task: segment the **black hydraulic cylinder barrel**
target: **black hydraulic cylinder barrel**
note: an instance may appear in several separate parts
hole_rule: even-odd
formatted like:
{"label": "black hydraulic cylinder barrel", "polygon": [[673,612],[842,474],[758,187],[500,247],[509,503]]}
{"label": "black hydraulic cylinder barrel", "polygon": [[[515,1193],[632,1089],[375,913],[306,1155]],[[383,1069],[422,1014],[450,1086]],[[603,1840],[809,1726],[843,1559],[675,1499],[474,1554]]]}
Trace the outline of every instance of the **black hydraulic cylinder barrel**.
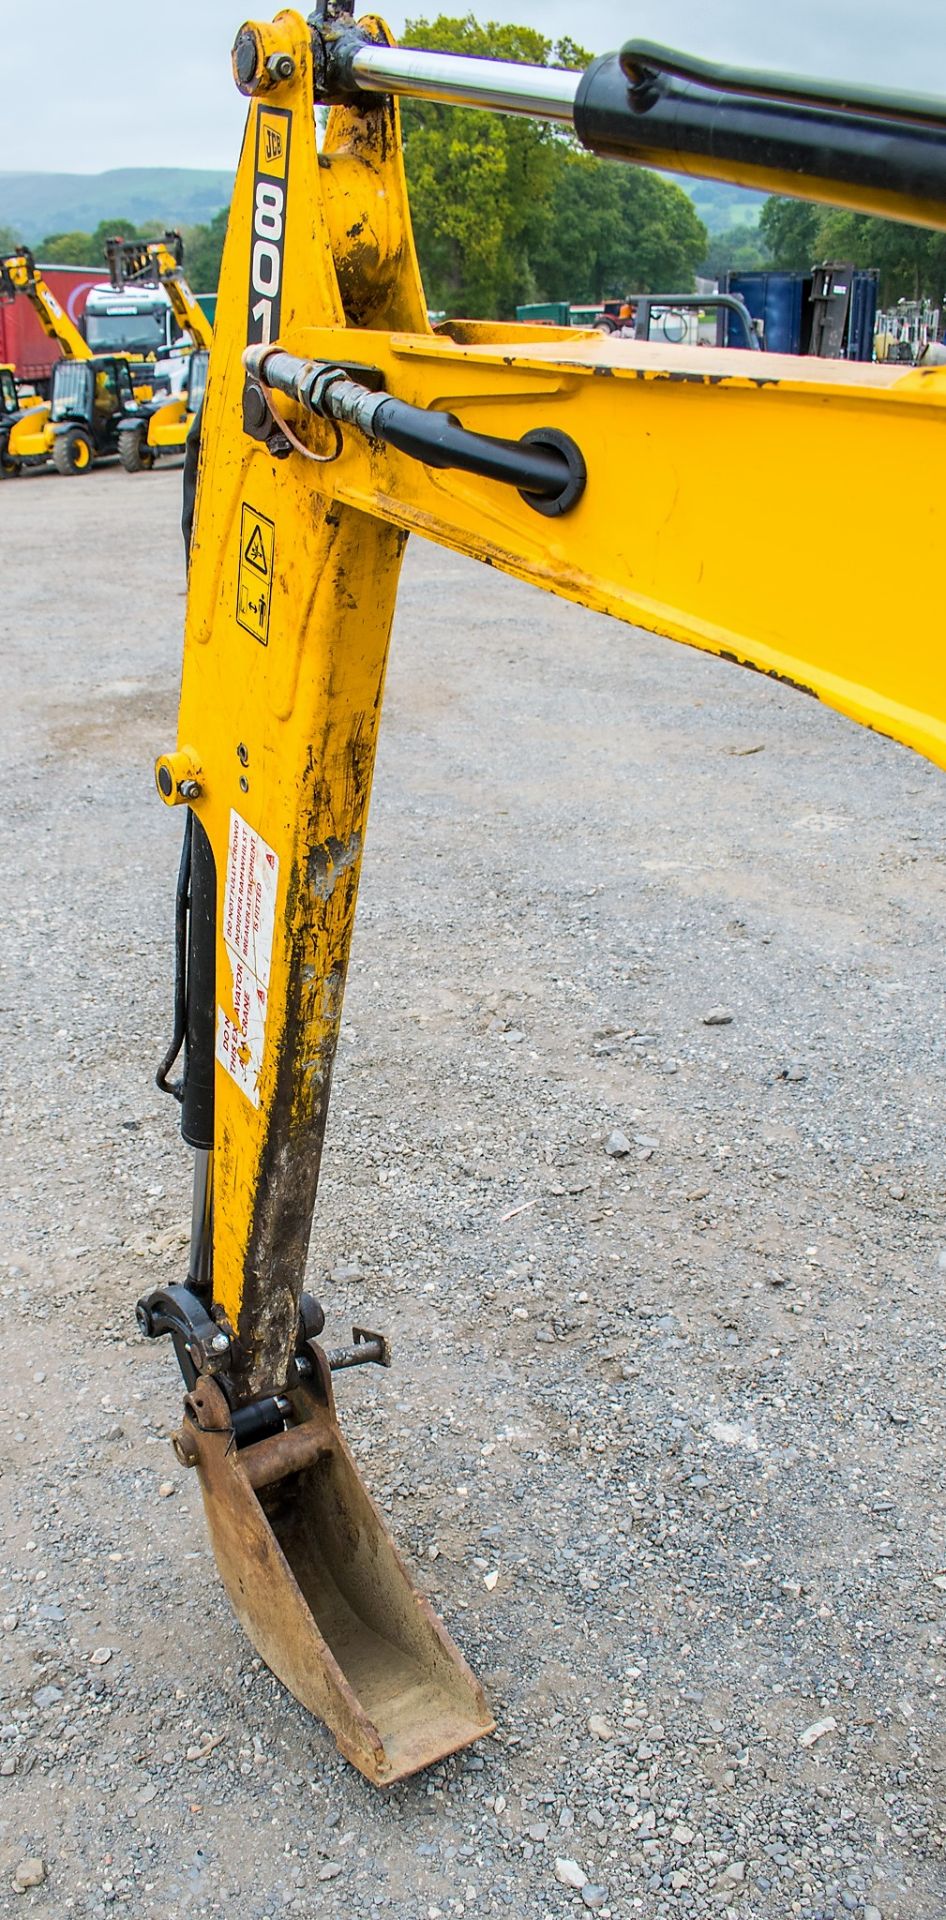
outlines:
{"label": "black hydraulic cylinder barrel", "polygon": [[767,90],[753,95],[724,70],[720,86],[672,69],[687,67],[682,57],[655,53],[648,66],[647,49],[630,44],[621,53],[601,56],[584,73],[574,99],[574,128],[584,147],[601,156],[717,178],[769,192],[790,194],[941,229],[946,228],[946,138],[941,120],[909,116],[905,103],[897,112],[867,98],[844,104],[814,82],[810,98],[800,98],[803,82],[786,83],[780,95],[776,76],[768,77]]}
{"label": "black hydraulic cylinder barrel", "polygon": [[190,895],[188,929],[186,996],[186,1059],[183,1090],[181,1129],[184,1140],[193,1147],[212,1152],[214,1141],[215,973],[216,877],[214,857],[208,836],[197,818],[192,816]]}

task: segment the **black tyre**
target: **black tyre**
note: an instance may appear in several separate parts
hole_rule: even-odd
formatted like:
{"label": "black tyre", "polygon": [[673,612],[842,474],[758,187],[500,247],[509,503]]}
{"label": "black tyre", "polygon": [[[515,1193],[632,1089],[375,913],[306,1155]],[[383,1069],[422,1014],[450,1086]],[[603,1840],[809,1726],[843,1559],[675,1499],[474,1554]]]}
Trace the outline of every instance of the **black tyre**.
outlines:
{"label": "black tyre", "polygon": [[118,437],[118,454],[120,463],[125,471],[129,473],[150,470],[154,463],[154,452],[147,446],[145,428],[137,427],[121,432]]}
{"label": "black tyre", "polygon": [[57,436],[53,442],[52,461],[57,472],[67,477],[88,472],[91,468],[93,459],[92,443],[86,434],[77,429],[71,429],[65,433]]}
{"label": "black tyre", "polygon": [[11,458],[7,452],[3,450],[0,454],[0,478],[13,478],[21,472],[21,464],[19,460]]}

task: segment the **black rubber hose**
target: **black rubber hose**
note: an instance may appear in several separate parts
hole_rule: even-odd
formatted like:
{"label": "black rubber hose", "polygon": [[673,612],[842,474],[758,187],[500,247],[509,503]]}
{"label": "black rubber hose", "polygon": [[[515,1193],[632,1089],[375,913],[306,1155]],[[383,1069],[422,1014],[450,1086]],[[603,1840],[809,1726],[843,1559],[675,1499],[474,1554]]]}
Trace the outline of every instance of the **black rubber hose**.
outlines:
{"label": "black rubber hose", "polygon": [[734,68],[703,60],[651,42],[634,40],[625,44],[619,56],[622,68],[631,85],[642,86],[666,74],[707,89],[787,102],[803,106],[830,106],[840,111],[866,113],[874,117],[897,119],[913,125],[930,124],[946,133],[946,102],[933,96],[891,93],[881,89],[799,76]]}
{"label": "black rubber hose", "polygon": [[190,1146],[210,1152],[214,1147],[215,972],[216,868],[210,841],[199,820],[191,814],[191,870],[187,949],[186,1022],[186,1062],[184,1078],[181,1126],[182,1136]]}
{"label": "black rubber hose", "polygon": [[155,1076],[158,1088],[179,1100],[183,1098],[183,1082],[171,1083],[167,1078],[186,1040],[187,1022],[186,1005],[187,935],[192,843],[192,814],[187,809],[176,891],[175,914],[174,1020],[172,1038]]}

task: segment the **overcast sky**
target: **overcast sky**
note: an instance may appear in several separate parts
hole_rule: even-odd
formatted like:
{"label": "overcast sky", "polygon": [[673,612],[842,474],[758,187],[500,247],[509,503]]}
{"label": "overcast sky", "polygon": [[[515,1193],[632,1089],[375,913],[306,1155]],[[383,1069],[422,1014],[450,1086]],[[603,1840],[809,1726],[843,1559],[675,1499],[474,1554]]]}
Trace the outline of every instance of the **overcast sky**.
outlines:
{"label": "overcast sky", "polygon": [[[122,0],[95,0],[89,9],[68,0],[13,0],[2,8],[3,112],[0,121],[0,170],[93,172],[128,165],[235,167],[245,109],[230,77],[229,50],[242,15],[232,0],[164,0],[137,18]],[[568,33],[595,52],[610,51],[632,36],[648,37],[695,54],[946,94],[946,7],[941,0],[718,0],[583,0],[580,7],[553,0],[485,0],[473,9],[479,18],[531,24],[551,36]],[[388,22],[396,33],[407,18],[441,10],[410,5],[388,9]],[[460,3],[442,8],[453,16],[466,10]]]}

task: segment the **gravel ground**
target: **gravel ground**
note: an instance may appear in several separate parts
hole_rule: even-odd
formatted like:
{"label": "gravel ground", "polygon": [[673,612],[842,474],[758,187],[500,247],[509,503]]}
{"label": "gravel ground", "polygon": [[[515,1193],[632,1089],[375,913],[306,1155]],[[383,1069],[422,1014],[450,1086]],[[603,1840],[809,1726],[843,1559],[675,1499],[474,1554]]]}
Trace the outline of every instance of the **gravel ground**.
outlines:
{"label": "gravel ground", "polygon": [[943,775],[781,687],[563,605],[417,542],[406,562],[312,1265],[336,1342],[357,1319],[391,1334],[396,1368],[339,1383],[344,1426],[419,1578],[488,1688],[499,1731],[478,1749],[380,1797],[342,1763],[328,1737],[263,1670],[230,1615],[206,1543],[197,1489],[166,1444],[181,1401],[170,1349],[138,1340],[133,1303],[145,1286],[184,1274],[190,1163],[151,1077],[170,1025],[172,907],[179,824],[153,796],[152,757],[172,742],[183,600],[176,472],[98,472],[74,486],[43,473],[4,487],[2,650],[2,1292],[6,1381],[0,1425],[5,1570],[0,1579],[0,1910],[164,1920],[195,1916],[562,1920],[589,1910],[621,1920],[943,1919],[946,1547],[941,1388],[944,1363],[942,1065]]}

